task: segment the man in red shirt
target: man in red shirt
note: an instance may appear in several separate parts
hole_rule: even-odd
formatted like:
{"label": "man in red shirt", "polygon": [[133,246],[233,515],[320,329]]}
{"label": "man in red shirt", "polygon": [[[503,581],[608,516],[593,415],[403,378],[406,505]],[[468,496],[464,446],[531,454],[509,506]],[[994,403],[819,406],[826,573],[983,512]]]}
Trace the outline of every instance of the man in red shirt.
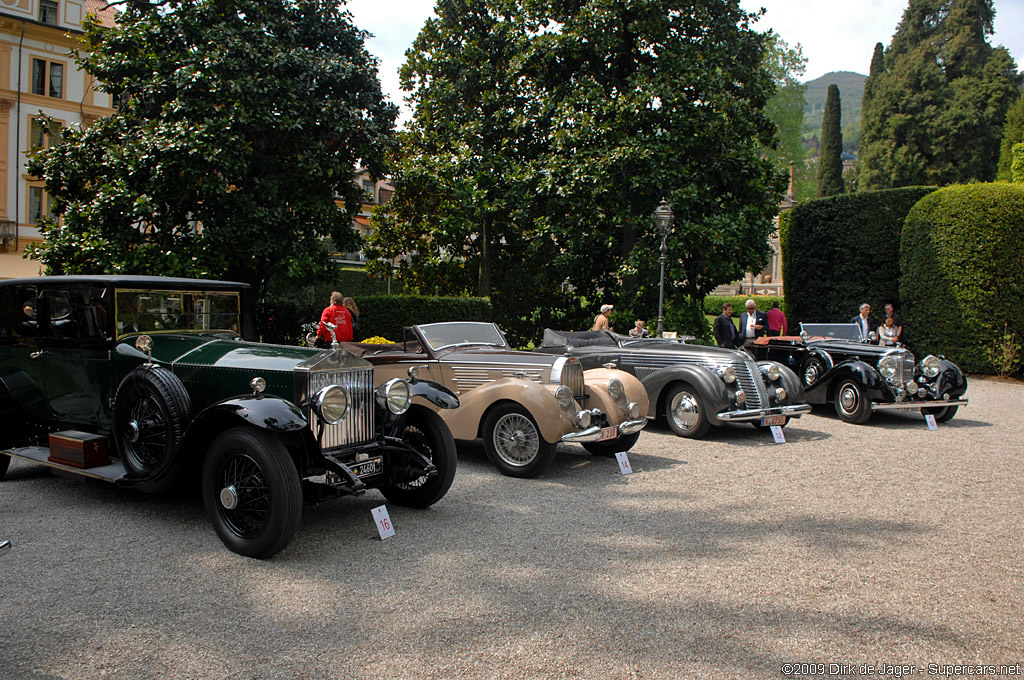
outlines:
{"label": "man in red shirt", "polygon": [[353,337],[353,330],[351,313],[342,305],[343,295],[336,291],[331,293],[331,304],[323,310],[317,332],[318,338],[322,338],[329,344],[333,339],[325,323],[333,323],[336,327],[334,331],[339,342],[351,341]]}
{"label": "man in red shirt", "polygon": [[768,324],[769,329],[767,335],[772,336],[786,335],[787,326],[786,317],[779,307],[779,302],[773,302],[771,309],[767,312]]}

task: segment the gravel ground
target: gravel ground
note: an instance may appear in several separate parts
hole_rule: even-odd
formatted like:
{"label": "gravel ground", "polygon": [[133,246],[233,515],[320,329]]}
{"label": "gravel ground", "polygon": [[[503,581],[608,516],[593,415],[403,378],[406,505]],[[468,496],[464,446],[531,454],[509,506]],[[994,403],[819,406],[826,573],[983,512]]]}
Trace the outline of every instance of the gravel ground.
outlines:
{"label": "gravel ground", "polygon": [[635,474],[620,476],[614,459],[592,457],[579,446],[562,446],[549,473],[534,481],[502,477],[489,465],[479,444],[462,451],[455,483],[446,498],[426,512],[388,506],[398,534],[383,542],[377,538],[370,510],[384,501],[377,492],[305,508],[300,532],[289,548],[268,562],[239,557],[223,547],[208,524],[198,496],[155,497],[97,482],[54,475],[41,466],[15,461],[0,488],[0,538],[11,538],[15,547],[0,560],[0,679],[269,678],[436,679],[451,678],[783,678],[791,662],[825,665],[796,668],[796,677],[829,677],[829,671],[898,678],[861,665],[913,664],[911,676],[964,677],[950,664],[1024,664],[1024,571],[1021,560],[1024,496],[1020,482],[1024,383],[977,378],[970,381],[970,406],[932,432],[918,414],[877,413],[866,426],[845,425],[826,409],[791,423],[781,445],[749,426],[729,426],[696,443],[676,438],[663,428],[647,429],[629,456]]}

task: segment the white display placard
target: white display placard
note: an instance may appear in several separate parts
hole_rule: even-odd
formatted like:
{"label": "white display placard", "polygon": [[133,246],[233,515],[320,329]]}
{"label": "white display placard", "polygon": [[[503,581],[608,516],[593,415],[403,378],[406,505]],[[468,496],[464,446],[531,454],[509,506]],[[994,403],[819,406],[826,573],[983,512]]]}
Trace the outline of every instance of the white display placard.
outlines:
{"label": "white display placard", "polygon": [[626,451],[615,453],[616,459],[619,465],[620,473],[624,475],[631,474],[633,471],[629,462]]}
{"label": "white display placard", "polygon": [[385,504],[372,509],[372,513],[381,541],[395,535],[395,530]]}
{"label": "white display placard", "polygon": [[785,437],[783,430],[781,426],[770,426],[770,427],[775,443],[781,444],[786,442]]}
{"label": "white display placard", "polygon": [[929,430],[938,430],[937,423],[934,414],[928,414],[924,416]]}

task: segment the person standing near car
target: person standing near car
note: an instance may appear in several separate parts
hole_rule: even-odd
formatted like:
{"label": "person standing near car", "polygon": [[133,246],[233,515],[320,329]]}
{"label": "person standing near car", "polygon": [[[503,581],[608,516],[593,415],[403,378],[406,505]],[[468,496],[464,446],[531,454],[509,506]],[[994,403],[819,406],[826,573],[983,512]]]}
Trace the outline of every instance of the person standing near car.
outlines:
{"label": "person standing near car", "polygon": [[894,327],[897,329],[896,336],[897,334],[896,341],[901,344],[905,343],[904,336],[904,326],[903,321],[899,313],[895,311],[892,303],[886,303],[884,307],[884,315],[882,323],[884,327],[887,318],[892,318]]}
{"label": "person standing near car", "polygon": [[350,312],[352,320],[352,338],[354,342],[359,336],[359,310],[355,300],[351,297],[345,296],[342,301],[342,305]]}
{"label": "person standing near car", "polygon": [[745,304],[747,310],[740,315],[740,333],[742,344],[752,343],[757,338],[765,335],[768,327],[768,320],[765,313],[756,309],[756,302],[752,299],[748,299]]}
{"label": "person standing near car", "polygon": [[738,337],[738,332],[731,318],[733,308],[732,304],[727,302],[722,307],[722,313],[715,320],[713,326],[713,333],[718,346],[730,349],[735,349]]}
{"label": "person standing near car", "polygon": [[329,330],[325,324],[329,323],[336,325],[334,331],[338,342],[352,341],[353,337],[352,314],[342,303],[344,298],[340,292],[333,291],[330,300],[331,304],[323,310],[317,332],[317,339],[322,338],[328,345],[333,339]]}
{"label": "person standing near car", "polygon": [[767,336],[780,336],[786,334],[787,327],[787,323],[785,315],[781,310],[778,302],[776,300],[766,314],[768,322],[768,327]]}
{"label": "person standing near car", "polygon": [[614,330],[610,325],[610,313],[613,309],[613,305],[609,304],[605,304],[600,307],[600,312],[595,318],[591,330]]}
{"label": "person standing near car", "polygon": [[868,303],[863,303],[860,307],[860,314],[851,318],[849,323],[857,324],[861,335],[862,340],[867,341],[870,337],[870,333],[875,331],[879,325],[877,321],[870,316],[871,308]]}

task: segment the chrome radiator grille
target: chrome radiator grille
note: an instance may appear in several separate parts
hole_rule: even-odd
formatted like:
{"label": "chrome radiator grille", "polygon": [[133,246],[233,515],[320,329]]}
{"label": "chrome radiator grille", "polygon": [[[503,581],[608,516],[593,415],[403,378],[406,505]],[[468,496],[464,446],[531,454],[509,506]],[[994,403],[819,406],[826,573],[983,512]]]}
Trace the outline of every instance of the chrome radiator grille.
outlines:
{"label": "chrome radiator grille", "polygon": [[584,397],[584,378],[582,365],[577,361],[570,361],[562,368],[561,375],[561,384],[570,388],[574,396],[578,399]]}
{"label": "chrome radiator grille", "polygon": [[[374,390],[373,381],[374,373],[372,368],[352,368],[343,370],[315,371],[308,373],[308,393],[311,397],[328,385],[335,384],[344,386],[347,390],[351,401],[348,413],[340,423],[326,426],[320,439],[321,448],[326,451],[331,449],[372,440],[374,433]],[[320,423],[307,404],[307,414],[314,436],[320,432]]]}
{"label": "chrome radiator grille", "polygon": [[769,405],[765,399],[766,395],[763,381],[755,364],[750,361],[738,361],[731,364],[736,374],[737,382],[745,392],[747,396],[746,403],[746,408],[763,408]]}
{"label": "chrome radiator grille", "polygon": [[901,351],[898,357],[898,366],[897,373],[895,377],[899,385],[904,385],[914,379],[915,360],[912,352],[906,351]]}

